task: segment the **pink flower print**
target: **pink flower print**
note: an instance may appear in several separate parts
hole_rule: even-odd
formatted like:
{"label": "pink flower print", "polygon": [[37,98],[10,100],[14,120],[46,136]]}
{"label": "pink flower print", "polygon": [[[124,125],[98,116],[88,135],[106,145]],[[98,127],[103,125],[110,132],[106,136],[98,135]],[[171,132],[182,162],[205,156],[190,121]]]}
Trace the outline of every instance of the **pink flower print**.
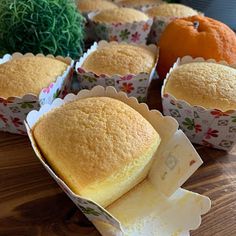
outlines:
{"label": "pink flower print", "polygon": [[140,40],[140,36],[142,36],[137,32],[135,32],[135,33],[131,35],[131,40],[134,42],[138,42]]}
{"label": "pink flower print", "polygon": [[0,120],[4,122],[5,123],[7,123],[8,119],[6,117],[5,118],[3,114],[0,114]]}
{"label": "pink flower print", "polygon": [[123,83],[123,84],[121,88],[122,91],[129,94],[130,92],[131,94],[132,90],[134,90],[133,84],[131,83]]}
{"label": "pink flower print", "polygon": [[218,132],[218,130],[214,130],[210,128],[209,128],[207,132],[205,137],[206,139],[210,139],[212,137],[218,137],[219,130]]}
{"label": "pink flower print", "polygon": [[52,82],[49,86],[49,87],[43,89],[43,92],[48,94],[53,87],[53,83]]}
{"label": "pink flower print", "polygon": [[211,114],[214,116],[216,117],[214,118],[219,118],[221,116],[228,116],[230,115],[225,112],[223,112],[219,110],[214,110],[210,112],[212,113]]}
{"label": "pink flower print", "polygon": [[175,100],[172,100],[171,98],[170,102],[172,105],[176,105],[176,104]]}
{"label": "pink flower print", "polygon": [[118,41],[118,37],[116,35],[112,35],[111,37],[110,35],[109,41]]}
{"label": "pink flower print", "polygon": [[210,143],[204,140],[202,140],[202,145],[212,148],[213,148],[213,144]]}
{"label": "pink flower print", "polygon": [[152,29],[151,34],[155,39],[157,36],[157,32],[154,30],[153,31]]}
{"label": "pink flower print", "polygon": [[121,80],[130,80],[134,77],[131,75],[126,75],[128,76],[121,77]]}
{"label": "pink flower print", "polygon": [[22,124],[23,126],[23,124],[19,118],[15,117],[16,118],[11,118],[11,120],[15,127],[20,127]]}
{"label": "pink flower print", "polygon": [[196,124],[194,127],[195,129],[195,133],[198,133],[202,131],[202,128],[200,124]]}
{"label": "pink flower print", "polygon": [[17,129],[17,132],[22,135],[25,135],[27,133],[25,131]]}
{"label": "pink flower print", "polygon": [[78,73],[85,73],[85,71],[80,67],[77,69]]}
{"label": "pink flower print", "polygon": [[68,80],[71,81],[73,77],[74,73],[74,70],[72,68],[69,73],[69,77]]}
{"label": "pink flower print", "polygon": [[144,32],[148,30],[149,28],[149,24],[147,23],[146,22],[143,26],[143,30]]}
{"label": "pink flower print", "polygon": [[121,23],[113,23],[111,24],[115,27],[117,27],[123,24]]}
{"label": "pink flower print", "polygon": [[8,103],[13,103],[10,101],[6,100],[2,98],[0,98],[0,103],[4,105],[5,106],[7,106]]}
{"label": "pink flower print", "polygon": [[68,93],[68,92],[66,85],[62,92],[62,98],[64,98]]}

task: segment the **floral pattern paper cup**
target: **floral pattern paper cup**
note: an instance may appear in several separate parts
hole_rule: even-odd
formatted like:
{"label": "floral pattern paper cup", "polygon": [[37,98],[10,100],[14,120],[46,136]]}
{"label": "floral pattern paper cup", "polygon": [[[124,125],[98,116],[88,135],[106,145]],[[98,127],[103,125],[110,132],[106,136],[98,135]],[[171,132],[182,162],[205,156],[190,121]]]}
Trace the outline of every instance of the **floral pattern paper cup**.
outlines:
{"label": "floral pattern paper cup", "polygon": [[150,18],[146,21],[141,21],[137,22],[137,21],[130,23],[102,23],[93,21],[93,17],[99,12],[92,12],[88,14],[89,21],[91,22],[91,23],[95,33],[99,40],[114,41],[120,42],[124,41],[130,43],[146,44],[148,36],[153,22],[153,19]]}
{"label": "floral pattern paper cup", "polygon": [[[185,101],[176,99],[173,95],[165,93],[164,90],[168,79],[165,79],[164,84],[162,88],[162,97],[163,111],[165,115],[169,115],[175,118],[178,122],[181,128],[190,140],[191,142],[213,148],[229,151],[235,146],[236,142],[236,110],[231,110],[224,112],[217,109],[207,109],[203,107],[199,106],[193,106]],[[177,60],[177,61],[170,70],[166,77],[172,72],[172,70],[183,64],[187,63],[196,62],[202,62],[204,61],[218,63],[228,65],[224,62],[217,62],[213,59],[207,60],[202,59],[204,58],[194,58],[187,56]],[[231,67],[236,68],[236,65]]]}
{"label": "floral pattern paper cup", "polygon": [[[90,90],[82,90],[76,95],[72,94],[68,94],[63,100],[58,98],[50,105],[45,105],[38,111],[31,111],[27,117],[25,123],[32,146],[37,156],[42,164],[54,179],[88,219],[92,221],[103,236],[112,235],[116,236],[121,235],[127,235],[131,236],[140,235],[157,235],[147,227],[142,227],[149,221],[153,226],[162,225],[159,229],[158,235],[168,236],[171,235],[189,235],[189,231],[197,228],[200,224],[201,215],[206,213],[210,208],[210,201],[207,197],[179,188],[196,170],[203,162],[183,132],[179,130],[177,122],[171,117],[163,117],[161,113],[155,110],[150,111],[146,104],[139,104],[135,98],[128,98],[126,94],[122,92],[118,92],[112,87],[105,88],[101,86],[97,86]],[[141,220],[142,224],[136,224],[131,220],[130,228],[126,225],[126,221],[121,221],[114,215],[110,211],[110,206],[105,209],[93,201],[87,199],[75,194],[55,172],[52,168],[45,160],[40,149],[36,144],[32,131],[35,123],[45,114],[54,108],[59,107],[66,103],[79,99],[89,98],[90,97],[110,97],[122,101],[140,113],[143,117],[149,121],[159,134],[162,140],[155,154],[153,163],[146,178],[146,182],[153,186],[154,195],[152,199],[155,203],[155,210],[150,209],[150,202],[141,206],[135,202],[131,204],[130,209],[137,211],[137,214],[133,214],[136,220]],[[159,217],[158,211],[163,204],[167,212]],[[176,217],[181,208],[182,218]],[[145,200],[145,192],[141,185],[141,191]],[[142,213],[144,209],[148,214],[144,218]],[[126,215],[126,209],[124,209],[122,214]],[[137,230],[142,230],[142,232],[137,233]],[[180,234],[183,230],[186,234]],[[160,197],[157,201],[156,196]],[[130,197],[126,195],[126,199]]]}
{"label": "floral pattern paper cup", "polygon": [[[39,95],[33,94],[26,94],[21,97],[7,97],[9,98],[0,97],[0,131],[3,131],[18,134],[26,135],[26,130],[24,124],[24,120],[27,114],[32,110],[38,110],[42,105],[46,104],[50,104],[56,98],[65,96],[70,90],[71,80],[73,73],[73,61],[69,58],[57,57],[57,59],[61,60],[67,63],[68,67],[62,75],[57,77],[54,82],[50,83],[48,87],[42,88],[42,89]],[[34,56],[30,53],[23,55],[19,53],[15,53],[12,55],[6,54],[0,61],[0,65],[14,58],[19,57]],[[45,55],[39,54],[35,56],[43,56]],[[53,57],[51,54],[46,57]]]}
{"label": "floral pattern paper cup", "polygon": [[153,18],[153,22],[148,38],[148,42],[151,43],[155,43],[155,44],[159,42],[161,35],[164,31],[167,25],[172,21],[178,18],[176,17],[169,17],[161,16],[157,16]]}
{"label": "floral pattern paper cup", "polygon": [[[148,38],[148,43],[152,43],[157,44],[159,41],[161,36],[168,24],[172,22],[174,20],[179,18],[181,17],[171,16],[156,16],[153,18],[153,22]],[[198,14],[203,16],[204,14],[200,12],[197,12]],[[146,12],[148,10],[147,8],[143,11]]]}
{"label": "floral pattern paper cup", "polygon": [[97,37],[96,33],[93,28],[93,23],[89,20],[88,16],[89,12],[84,12],[86,13],[82,13],[82,14],[84,18],[85,36],[85,40],[86,44],[88,44],[92,42],[97,41],[98,37]]}
{"label": "floral pattern paper cup", "polygon": [[80,85],[80,89],[92,89],[95,85],[100,85],[104,87],[111,86],[115,87],[117,91],[122,91],[131,96],[136,97],[140,101],[145,101],[147,96],[148,88],[152,79],[157,75],[155,69],[158,58],[158,48],[154,45],[148,45],[149,48],[154,51],[157,56],[156,62],[152,69],[151,73],[142,73],[134,75],[130,74],[124,76],[116,75],[111,76],[105,75],[97,75],[94,73],[89,71],[85,71],[82,67],[82,65],[86,58],[99,47],[103,47],[109,44],[115,44],[118,42],[111,42],[109,43],[105,41],[99,41],[101,42],[95,43],[91,47],[80,59],[75,65],[75,69],[77,73],[78,79]]}

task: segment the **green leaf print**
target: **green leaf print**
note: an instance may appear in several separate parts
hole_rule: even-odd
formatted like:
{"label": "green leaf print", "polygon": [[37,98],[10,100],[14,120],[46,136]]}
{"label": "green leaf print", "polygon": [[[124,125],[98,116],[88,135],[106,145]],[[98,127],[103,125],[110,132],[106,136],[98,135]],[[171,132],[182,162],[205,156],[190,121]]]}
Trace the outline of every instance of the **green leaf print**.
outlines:
{"label": "green leaf print", "polygon": [[146,101],[146,97],[138,96],[137,98],[140,103],[145,103]]}
{"label": "green leaf print", "polygon": [[123,29],[120,33],[120,35],[119,35],[122,40],[127,40],[130,34],[130,33],[126,28],[124,31]]}
{"label": "green leaf print", "polygon": [[232,121],[232,122],[236,122],[236,116],[231,117],[233,118]]}
{"label": "green leaf print", "polygon": [[161,20],[159,20],[158,23],[159,26],[164,26],[165,24],[165,22]]}
{"label": "green leaf print", "polygon": [[185,120],[182,124],[187,127],[188,130],[193,130],[195,126],[194,124],[194,120],[189,118],[185,118]]}
{"label": "green leaf print", "polygon": [[95,82],[98,80],[96,78],[89,76],[84,75],[83,78],[85,80],[89,81],[91,83]]}
{"label": "green leaf print", "polygon": [[20,107],[24,109],[29,108],[33,108],[34,106],[33,107],[32,102],[22,102],[24,103],[19,103],[21,104]]}
{"label": "green leaf print", "polygon": [[55,93],[54,92],[53,97],[54,99],[58,97],[60,93],[60,89],[57,89]]}
{"label": "green leaf print", "polygon": [[99,216],[100,214],[100,213],[96,211],[92,208],[88,207],[87,208],[80,206],[81,211],[85,214],[88,215],[92,214],[91,215]]}

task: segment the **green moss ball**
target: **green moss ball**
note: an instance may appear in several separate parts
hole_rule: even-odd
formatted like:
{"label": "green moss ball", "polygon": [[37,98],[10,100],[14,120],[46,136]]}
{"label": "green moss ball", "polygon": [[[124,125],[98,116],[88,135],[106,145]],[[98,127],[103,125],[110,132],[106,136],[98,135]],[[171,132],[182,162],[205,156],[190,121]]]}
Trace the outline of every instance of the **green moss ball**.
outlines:
{"label": "green moss ball", "polygon": [[39,53],[65,56],[69,56],[73,58],[77,58],[82,54],[84,45],[84,19],[77,10],[75,5],[74,0],[0,0],[0,50],[1,54],[17,52],[25,53],[30,52],[35,54]]}

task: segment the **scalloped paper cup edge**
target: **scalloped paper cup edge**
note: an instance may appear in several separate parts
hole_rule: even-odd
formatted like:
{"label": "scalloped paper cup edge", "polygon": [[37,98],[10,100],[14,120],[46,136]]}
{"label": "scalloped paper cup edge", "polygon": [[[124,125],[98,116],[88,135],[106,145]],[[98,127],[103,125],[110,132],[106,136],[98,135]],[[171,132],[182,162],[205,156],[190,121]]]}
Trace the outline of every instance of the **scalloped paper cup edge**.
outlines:
{"label": "scalloped paper cup edge", "polygon": [[[175,118],[179,123],[183,122],[180,116],[183,112],[191,114],[190,119],[193,119],[195,125],[199,125],[198,128],[205,127],[206,132],[198,131],[203,133],[195,134],[185,129],[184,129],[186,134],[190,140],[194,143],[199,144],[210,147],[227,151],[231,150],[235,147],[236,143],[236,126],[236,110],[221,111],[218,109],[207,109],[201,106],[192,106],[187,102],[176,98],[172,95],[168,94],[169,97],[173,102],[176,106],[177,105],[174,110],[168,101],[168,97],[165,96],[164,91],[169,76],[174,69],[183,64],[195,62],[208,62],[220,64],[229,66],[236,69],[236,64],[230,65],[224,61],[218,61],[211,59],[206,60],[201,57],[193,58],[190,56],[186,56],[177,60],[167,74],[162,87],[161,92],[163,108],[164,115],[171,115],[170,109],[177,111]],[[222,126],[219,131],[215,127],[219,120],[216,120],[221,117],[226,118],[222,120]],[[210,128],[213,131],[217,131],[217,136],[214,142],[214,137],[207,135]],[[224,125],[227,123],[228,124],[234,123],[233,120],[235,119],[235,123],[229,130],[232,134],[229,132],[225,132],[228,125]],[[195,112],[201,112],[202,117],[204,114],[204,119],[194,117]],[[213,117],[212,113],[219,113],[218,116]],[[180,110],[184,110],[178,107],[177,106],[184,107],[185,112]],[[208,126],[204,125],[207,121],[209,124]],[[220,137],[224,138],[220,141],[218,140],[222,138]],[[232,121],[227,120],[226,117]],[[197,123],[195,124],[195,118]],[[180,124],[181,128],[183,126]],[[224,126],[226,128],[222,128]]]}
{"label": "scalloped paper cup edge", "polygon": [[[74,63],[72,59],[68,57],[64,58],[60,56],[55,57],[52,55],[34,54],[30,53],[23,54],[16,52],[11,55],[6,53],[0,60],[0,64],[7,62],[13,58],[24,57],[29,57],[33,56],[44,57],[55,58],[68,64],[67,68],[62,75],[57,77],[54,82],[51,83],[48,88],[42,88],[42,89],[39,95],[33,94],[32,93],[26,94],[20,97],[16,96],[8,97],[9,98],[0,97],[0,114],[2,118],[0,122],[0,131],[2,131],[19,134],[26,134],[25,126],[24,126],[23,122],[25,118],[27,113],[32,110],[37,109],[42,105],[41,97],[45,97],[45,99],[51,97],[50,100],[54,100],[52,92],[58,92],[53,90],[57,88],[63,89],[67,84],[70,76],[70,72],[73,67],[73,63]],[[42,96],[44,90],[48,90],[45,96]]]}
{"label": "scalloped paper cup edge", "polygon": [[[78,76],[78,80],[81,80],[80,83],[82,89],[90,89],[97,85],[100,85],[104,87],[111,85],[118,91],[122,90],[125,86],[129,86],[130,90],[127,91],[128,96],[132,96],[137,98],[141,101],[145,100],[147,96],[148,88],[152,79],[155,77],[156,70],[155,69],[158,61],[159,55],[159,50],[157,46],[153,44],[147,45],[143,45],[151,50],[157,55],[155,64],[152,69],[150,73],[143,72],[136,75],[132,74],[127,75],[123,76],[119,75],[111,75],[113,76],[105,75],[97,75],[93,72],[87,71],[82,68],[83,63],[88,56],[98,48],[105,47],[111,44],[128,44],[124,42],[119,43],[114,41],[110,42],[103,40],[96,43],[96,42],[87,50],[76,64],[75,69]],[[139,44],[131,43],[131,45],[137,45]],[[92,79],[91,82],[87,79],[89,78]]]}
{"label": "scalloped paper cup edge", "polygon": [[[178,128],[177,122],[171,117],[163,117],[160,112],[154,110],[150,111],[146,104],[139,104],[135,98],[128,98],[126,94],[122,92],[117,93],[115,89],[111,87],[104,88],[100,86],[96,86],[91,91],[85,90],[80,91],[77,95],[69,94],[63,99],[57,99],[50,105],[45,105],[38,111],[33,111],[28,114],[25,124],[31,141],[32,146],[37,156],[48,171],[56,181],[74,202],[92,222],[105,222],[118,230],[119,233],[122,233],[122,225],[116,218],[112,217],[105,209],[91,201],[89,201],[85,204],[86,200],[74,194],[69,188],[53,171],[47,164],[42,157],[33,137],[32,130],[31,130],[38,119],[50,110],[76,99],[81,99],[89,97],[94,97],[105,96],[117,99],[124,102],[136,110],[148,120],[158,132],[162,139],[162,141],[155,155],[155,159],[154,163],[151,168],[148,177],[149,180],[153,186],[158,186],[155,190],[167,199],[176,192],[179,188],[202,163],[202,161],[197,153],[187,138]],[[199,225],[199,219],[200,215],[206,213],[210,207],[210,202],[208,198],[199,195],[200,197],[200,202],[204,203],[207,199],[208,203],[200,210],[200,214],[197,214],[196,218],[198,219],[189,230],[195,228]],[[83,209],[86,205],[92,207],[93,207],[101,213],[98,217],[87,214]],[[177,147],[178,147],[176,153],[174,153]],[[163,158],[156,158],[158,156]]]}
{"label": "scalloped paper cup edge", "polygon": [[[97,11],[95,12],[90,12],[88,15],[89,20],[93,26],[95,31],[98,38],[102,40],[113,41],[119,41],[117,42],[125,41],[129,43],[132,42],[140,44],[143,43],[144,45],[147,41],[147,39],[153,23],[153,19],[149,18],[145,21],[135,21],[131,23],[111,23],[97,22],[93,20],[93,17],[101,11]],[[101,33],[98,29],[100,27],[104,28],[103,29],[102,34]],[[121,32],[125,32],[125,36],[120,36]]]}

